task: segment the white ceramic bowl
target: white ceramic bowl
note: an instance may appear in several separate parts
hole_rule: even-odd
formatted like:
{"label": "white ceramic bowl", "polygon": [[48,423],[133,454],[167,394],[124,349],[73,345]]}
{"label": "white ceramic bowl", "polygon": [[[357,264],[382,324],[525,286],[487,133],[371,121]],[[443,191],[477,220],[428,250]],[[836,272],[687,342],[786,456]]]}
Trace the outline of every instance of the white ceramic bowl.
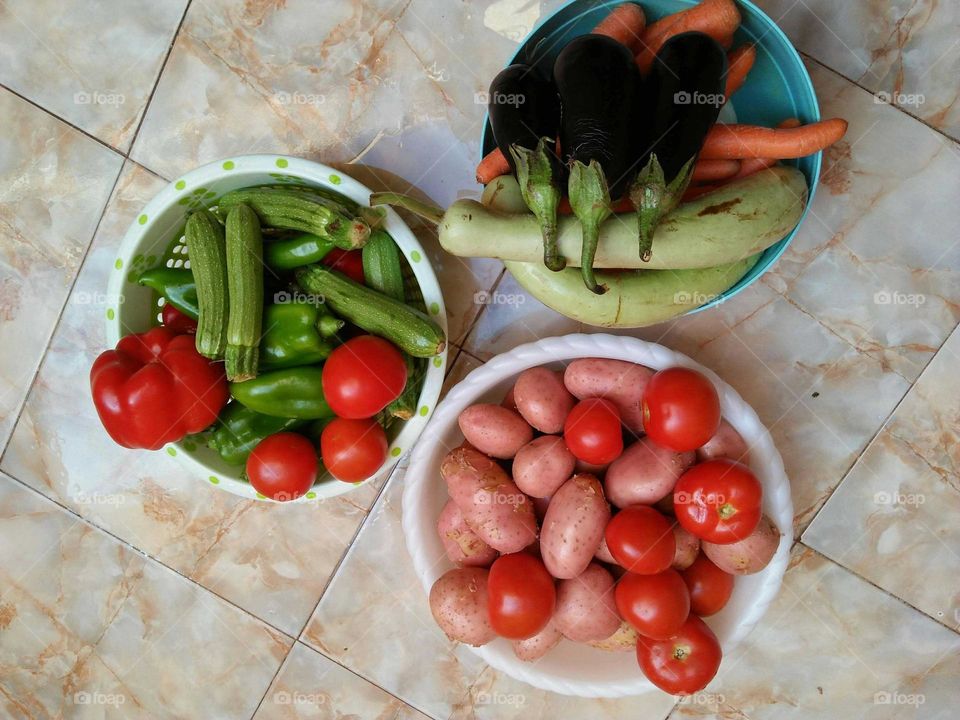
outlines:
{"label": "white ceramic bowl", "polygon": [[[184,266],[184,259],[176,259],[187,215],[196,208],[214,206],[221,195],[238,188],[270,184],[292,184],[327,188],[363,205],[368,205],[370,193],[368,188],[334,168],[299,158],[274,155],[249,155],[234,157],[202,166],[184,175],[168,185],[148,203],[128,229],[115,260],[107,291],[112,303],[106,310],[106,339],[112,348],[122,335],[146,331],[155,324],[158,308],[154,291],[136,284],[136,279],[141,271],[156,265],[166,256],[169,266]],[[375,474],[361,483],[345,483],[328,476],[319,480],[310,491],[296,502],[310,502],[348,492],[357,486],[387,476],[404,453],[410,449],[425,427],[436,404],[445,375],[446,355],[445,351],[430,359],[416,414],[393,432],[387,459]],[[416,277],[431,317],[447,332],[445,305],[437,279],[423,249],[410,229],[392,209],[387,209],[384,227],[404,253]],[[188,440],[167,446],[164,451],[179,458],[197,478],[233,493],[251,499],[267,500],[239,477],[243,469],[225,464],[216,452]]]}
{"label": "white ceramic bowl", "polygon": [[[436,521],[448,496],[438,468],[444,455],[464,440],[456,421],[461,411],[476,402],[499,402],[523,369],[543,365],[559,370],[570,360],[589,356],[626,360],[657,369],[681,365],[705,372],[718,389],[723,415],[750,445],[751,468],[764,485],[764,510],[781,530],[781,542],[773,559],[761,573],[737,578],[732,598],[721,612],[706,620],[717,635],[726,654],[754,627],[778,592],[786,567],[792,538],[792,500],[782,461],[768,432],[755,413],[727,383],[689,358],[659,345],[632,338],[601,334],[574,334],[526,344],[493,358],[458,383],[441,403],[411,458],[402,499],[402,525],[409,553],[426,593],[438,577],[454,566],[446,557],[436,531]],[[659,691],[642,675],[633,652],[607,652],[565,640],[539,661],[527,664],[516,658],[508,641],[501,639],[473,650],[490,665],[516,679],[552,692],[585,697],[618,697]]]}

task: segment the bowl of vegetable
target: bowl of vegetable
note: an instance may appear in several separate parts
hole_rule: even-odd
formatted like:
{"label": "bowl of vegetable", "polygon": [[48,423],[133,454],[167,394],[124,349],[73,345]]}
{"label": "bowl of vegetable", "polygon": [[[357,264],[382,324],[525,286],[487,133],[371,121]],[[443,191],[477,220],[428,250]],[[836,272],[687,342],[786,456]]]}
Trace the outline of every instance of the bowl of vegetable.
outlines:
{"label": "bowl of vegetable", "polygon": [[439,395],[446,364],[446,313],[439,285],[421,244],[395,212],[368,208],[369,189],[334,168],[299,158],[273,155],[247,155],[203,165],[168,184],[139,214],[123,238],[108,284],[108,296],[118,300],[106,310],[106,338],[112,348],[96,361],[90,376],[95,404],[108,433],[123,446],[166,450],[207,483],[247,498],[306,501],[334,496],[387,475],[423,431]]}
{"label": "bowl of vegetable", "polygon": [[[581,697],[615,697],[661,691],[679,695],[700,691],[715,675],[722,658],[753,629],[779,590],[789,557],[793,511],[788,478],[770,435],[747,402],[710,370],[663,346],[627,337],[579,334],[540,340],[501,354],[468,375],[447,394],[414,452],[405,481],[402,522],[407,547],[438,626],[452,639],[464,643],[496,669],[539,688]],[[675,643],[693,648],[687,663],[671,667]]]}

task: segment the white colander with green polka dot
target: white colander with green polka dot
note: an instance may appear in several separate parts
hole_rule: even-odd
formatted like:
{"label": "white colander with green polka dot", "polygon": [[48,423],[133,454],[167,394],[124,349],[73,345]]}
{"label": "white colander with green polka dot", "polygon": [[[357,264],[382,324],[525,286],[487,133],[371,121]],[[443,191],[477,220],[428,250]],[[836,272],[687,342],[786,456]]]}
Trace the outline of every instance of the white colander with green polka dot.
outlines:
{"label": "white colander with green polka dot", "polygon": [[[153,290],[137,285],[136,279],[143,270],[154,266],[189,267],[189,257],[182,241],[185,222],[189,213],[197,208],[215,206],[220,195],[239,188],[271,184],[291,184],[326,188],[366,206],[371,190],[339,170],[303,159],[264,154],[233,157],[202,166],[178,178],[164,188],[134,219],[123,240],[109,280],[108,297],[120,300],[106,309],[107,341],[111,347],[124,335],[146,331],[156,324],[162,301]],[[296,502],[311,502],[348,492],[356,486],[384,479],[416,441],[433,412],[442,384],[447,360],[445,351],[428,360],[417,412],[406,422],[396,421],[388,430],[390,449],[386,460],[376,474],[361,483],[353,484],[337,481],[328,475],[319,479],[308,494]],[[388,209],[384,226],[402,251],[415,278],[423,298],[423,309],[447,332],[445,305],[437,279],[423,248],[409,228],[394,211]],[[265,500],[242,477],[243,468],[228,465],[199,439],[189,439],[165,447],[165,452],[178,458],[202,481],[247,498]]]}

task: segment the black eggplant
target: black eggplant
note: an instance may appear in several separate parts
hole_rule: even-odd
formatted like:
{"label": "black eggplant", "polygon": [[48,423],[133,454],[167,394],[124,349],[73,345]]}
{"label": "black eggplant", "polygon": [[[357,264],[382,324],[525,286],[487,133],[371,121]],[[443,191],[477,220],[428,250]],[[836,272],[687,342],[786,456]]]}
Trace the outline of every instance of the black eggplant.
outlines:
{"label": "black eggplant", "polygon": [[715,123],[723,105],[727,59],[723,48],[712,38],[700,32],[687,32],[675,36],[666,42],[659,51],[646,81],[646,93],[651,123],[649,135],[653,142],[630,189],[630,199],[637,212],[641,259],[646,261],[651,257],[653,234],[661,218],[678,204],[689,184],[693,168],[708,131]]}
{"label": "black eggplant", "polygon": [[545,265],[552,270],[562,270],[566,265],[557,247],[557,211],[561,196],[561,182],[565,176],[563,166],[555,152],[556,140],[560,123],[560,105],[557,91],[552,81],[543,78],[528,65],[514,64],[501,71],[490,84],[488,113],[495,140],[517,178],[525,203],[537,218],[543,236]]}
{"label": "black eggplant", "polygon": [[606,36],[590,34],[575,38],[561,51],[554,65],[554,79],[560,95],[563,110],[560,137],[561,149],[567,159],[570,170],[568,193],[571,207],[581,224],[582,231],[581,272],[585,285],[593,292],[601,294],[607,289],[597,284],[592,267],[598,241],[600,224],[612,213],[611,197],[620,198],[637,170],[637,127],[635,111],[642,83],[633,55],[624,45]]}

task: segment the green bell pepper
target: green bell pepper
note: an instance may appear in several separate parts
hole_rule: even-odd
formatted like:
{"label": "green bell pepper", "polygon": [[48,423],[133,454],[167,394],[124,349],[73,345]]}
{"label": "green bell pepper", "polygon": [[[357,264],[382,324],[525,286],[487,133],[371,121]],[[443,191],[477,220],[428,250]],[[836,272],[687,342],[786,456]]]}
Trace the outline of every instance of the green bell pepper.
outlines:
{"label": "green bell pepper", "polygon": [[293,430],[306,424],[308,420],[293,418],[284,418],[260,414],[236,402],[232,402],[222,411],[207,441],[208,446],[218,452],[220,456],[227,464],[239,466],[244,464],[252,451],[263,439],[275,433]]}
{"label": "green bell pepper", "polygon": [[335,246],[332,240],[308,233],[302,233],[293,237],[272,241],[265,244],[263,252],[265,263],[272,268],[282,270],[291,269],[318,262],[332,250]]}
{"label": "green bell pepper", "polygon": [[199,307],[195,282],[191,270],[183,268],[170,268],[161,266],[144,271],[139,277],[137,282],[142,285],[151,288],[161,295],[175,308],[194,320],[198,319],[199,313]]}
{"label": "green bell pepper", "polygon": [[229,385],[230,393],[237,401],[255,412],[280,418],[319,419],[335,415],[325,400],[322,385],[322,368],[318,366],[301,366],[262,373],[253,379],[241,382],[234,382]]}
{"label": "green bell pepper", "polygon": [[263,333],[260,346],[260,366],[266,370],[314,364],[325,359],[333,349],[335,336],[345,322],[333,316],[325,306],[302,302],[272,304],[265,308],[263,320]]}

